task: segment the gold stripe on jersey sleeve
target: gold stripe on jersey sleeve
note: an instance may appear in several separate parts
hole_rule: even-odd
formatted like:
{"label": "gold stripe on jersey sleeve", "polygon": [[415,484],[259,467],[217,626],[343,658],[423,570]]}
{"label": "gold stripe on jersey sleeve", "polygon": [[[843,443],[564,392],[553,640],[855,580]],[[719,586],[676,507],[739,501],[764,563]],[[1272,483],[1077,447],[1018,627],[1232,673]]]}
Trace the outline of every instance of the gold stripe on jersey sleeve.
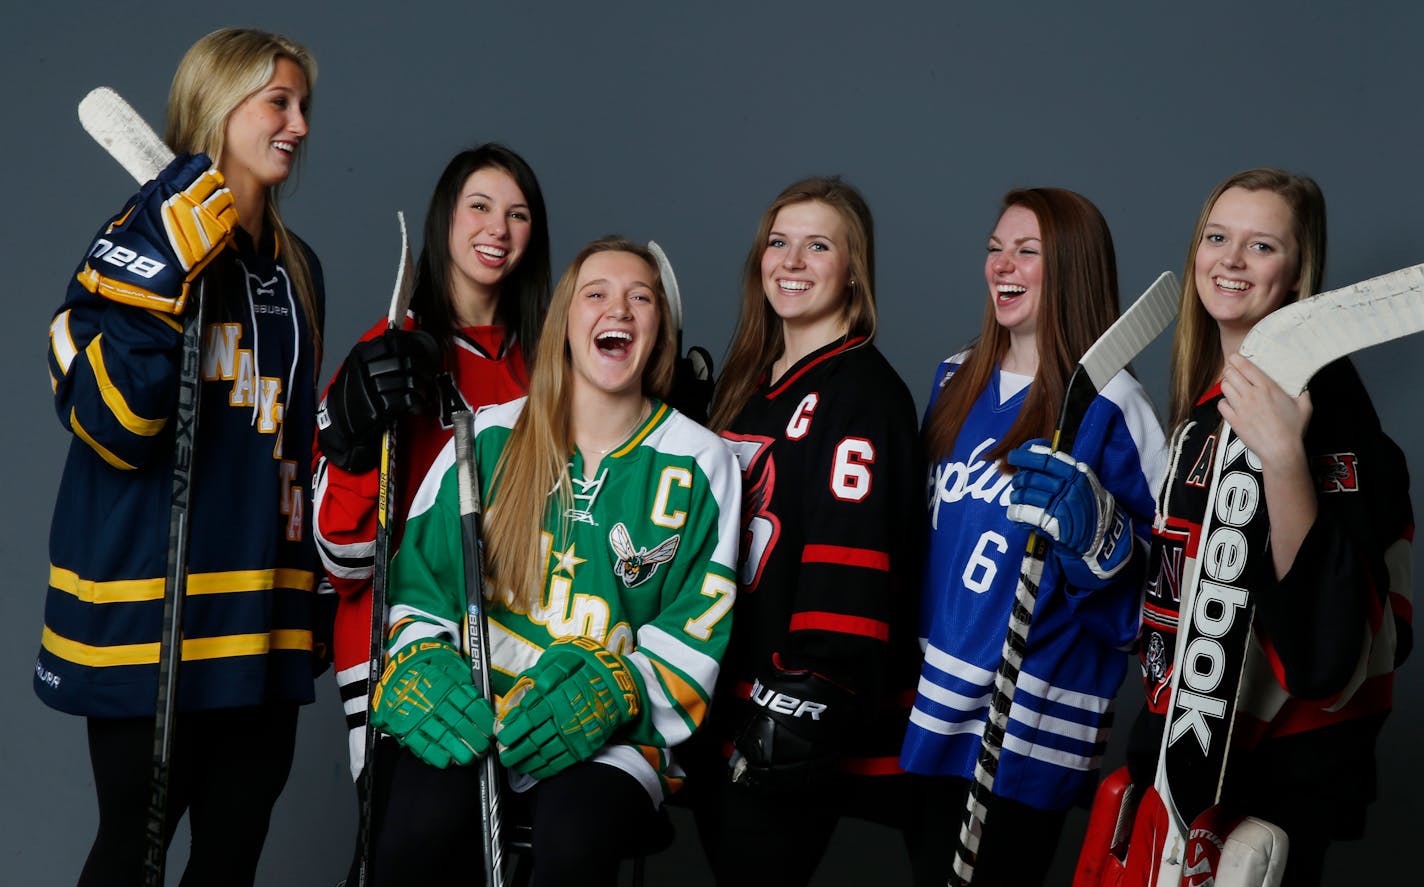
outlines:
{"label": "gold stripe on jersey sleeve", "polygon": [[102,459],[115,468],[122,470],[135,470],[136,466],[132,465],[121,459],[97,441],[82,427],[77,417],[77,411],[72,408],[70,418],[70,427],[73,433],[93,449]]}
{"label": "gold stripe on jersey sleeve", "polygon": [[[188,594],[193,595],[263,591],[275,588],[290,588],[309,592],[315,585],[315,576],[310,570],[282,569],[234,571],[190,574],[188,584]],[[49,583],[51,587],[70,594],[87,603],[102,604],[157,600],[163,598],[164,578],[129,580],[97,581],[80,578],[75,572],[51,564]]]}
{"label": "gold stripe on jersey sleeve", "polygon": [[[270,634],[262,633],[183,640],[182,655],[183,661],[193,661],[265,654],[274,649],[295,650],[311,650],[311,632],[303,630],[277,630]],[[42,646],[55,655],[69,662],[88,667],[106,667],[157,664],[159,643],[104,646],[89,645],[60,636],[46,626],[42,633]]]}
{"label": "gold stripe on jersey sleeve", "polygon": [[135,414],[128,405],[122,391],[113,382],[107,371],[103,356],[102,343],[102,333],[93,338],[85,350],[103,400],[111,412],[124,428],[137,436],[150,437],[158,433],[166,424],[167,418],[148,419]]}
{"label": "gold stripe on jersey sleeve", "polygon": [[655,668],[663,684],[670,692],[681,710],[694,725],[700,724],[705,714],[707,702],[700,690],[659,660],[649,655],[648,660]]}

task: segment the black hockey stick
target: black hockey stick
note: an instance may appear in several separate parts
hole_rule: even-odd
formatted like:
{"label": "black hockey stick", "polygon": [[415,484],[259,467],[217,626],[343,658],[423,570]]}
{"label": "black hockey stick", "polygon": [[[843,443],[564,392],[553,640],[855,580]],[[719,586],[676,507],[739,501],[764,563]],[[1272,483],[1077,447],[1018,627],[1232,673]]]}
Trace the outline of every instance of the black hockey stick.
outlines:
{"label": "black hockey stick", "polygon": [[[484,609],[484,591],[482,521],[483,513],[480,484],[474,446],[473,415],[468,409],[453,413],[455,448],[466,600],[466,638],[473,684],[485,700],[494,703],[490,674],[488,629]],[[504,887],[504,851],[502,803],[498,759],[492,747],[479,762],[479,781],[481,824],[485,865],[485,883],[490,887]]]}
{"label": "black hockey stick", "polygon": [[[380,676],[384,653],[385,627],[388,611],[388,574],[392,542],[392,528],[395,518],[397,434],[394,421],[383,433],[377,495],[377,519],[371,597],[371,615],[365,700],[364,754],[359,815],[359,886],[364,887],[370,883],[373,858],[373,804],[377,732],[372,723],[370,708],[371,689]],[[397,212],[401,241],[401,247],[393,293],[387,315],[387,329],[401,329],[413,296],[413,266],[406,225],[403,212]]]}
{"label": "black hockey stick", "polygon": [[[1155,784],[1168,815],[1169,831],[1164,840],[1164,871],[1181,866],[1192,823],[1208,808],[1219,803],[1255,608],[1248,588],[1235,584],[1236,578],[1246,574],[1248,558],[1267,556],[1265,551],[1244,543],[1254,522],[1266,520],[1260,463],[1223,420],[1218,434],[1208,499],[1200,533],[1202,555],[1189,561],[1184,574],[1180,628],[1174,660],[1170,698]],[[1255,324],[1239,350],[1289,394],[1298,395],[1318,369],[1346,354],[1424,330],[1424,265],[1417,265],[1287,305]],[[1256,527],[1258,539],[1266,529]]]}
{"label": "black hockey stick", "polygon": [[[956,847],[951,884],[970,885],[986,818],[986,806],[992,791],[1027,641],[1048,548],[1048,537],[1031,532],[1022,562],[1015,598],[989,704],[988,715]],[[1171,323],[1177,314],[1180,286],[1174,274],[1165,272],[1089,347],[1070,378],[1052,444],[1055,450],[1070,452],[1087,409],[1104,386]]]}
{"label": "black hockey stick", "polygon": [[[158,659],[154,741],[146,831],[145,884],[149,887],[163,886],[166,855],[166,812],[179,674],[182,657],[182,626],[188,566],[190,493],[199,411],[203,283],[201,276],[192,306],[183,317],[174,434],[174,461],[171,486],[168,540]],[[173,159],[173,154],[136,111],[112,89],[102,86],[91,91],[79,104],[79,116],[84,129],[142,185],[152,179]]]}

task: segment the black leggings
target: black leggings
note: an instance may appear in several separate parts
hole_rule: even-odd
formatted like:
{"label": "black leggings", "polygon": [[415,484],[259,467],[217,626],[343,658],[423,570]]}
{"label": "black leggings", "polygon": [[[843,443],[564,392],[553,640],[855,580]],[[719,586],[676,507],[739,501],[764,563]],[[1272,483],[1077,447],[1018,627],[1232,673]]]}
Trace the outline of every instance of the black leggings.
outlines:
{"label": "black leggings", "polygon": [[[1045,882],[1064,826],[1067,811],[1043,811],[993,794],[988,801],[985,823],[974,871],[974,883],[1000,885],[1004,887],[1037,887]],[[970,784],[969,780],[957,777],[916,775],[917,834],[910,842],[912,867],[916,885],[944,885],[951,874]]]}
{"label": "black leggings", "polygon": [[[505,790],[506,828],[520,821],[532,824],[532,887],[575,884],[590,886],[615,884],[620,860],[640,854],[651,836],[664,826],[646,790],[631,776],[613,766],[581,762],[521,794]],[[478,882],[482,855],[477,767],[432,768],[402,748],[398,753],[375,847],[374,883],[379,887]]]}
{"label": "black leggings", "polygon": [[720,765],[701,774],[698,784],[687,789],[694,792],[683,799],[693,810],[700,839],[717,884],[726,887],[757,887],[762,884],[789,887],[809,884],[824,856],[842,817],[862,819],[900,830],[909,851],[912,835],[907,829],[911,786],[907,775],[865,776],[838,774],[828,785],[804,792],[756,793],[734,785],[725,777],[725,767]]}
{"label": "black leggings", "polygon": [[[287,780],[294,754],[298,706],[285,704],[179,714],[175,725],[165,823],[169,842],[184,811],[189,814],[191,838],[189,861],[180,884],[186,887],[251,887],[274,804]],[[146,718],[88,718],[88,739],[99,809],[99,830],[78,881],[79,887],[128,887],[142,883],[154,738],[154,719]]]}

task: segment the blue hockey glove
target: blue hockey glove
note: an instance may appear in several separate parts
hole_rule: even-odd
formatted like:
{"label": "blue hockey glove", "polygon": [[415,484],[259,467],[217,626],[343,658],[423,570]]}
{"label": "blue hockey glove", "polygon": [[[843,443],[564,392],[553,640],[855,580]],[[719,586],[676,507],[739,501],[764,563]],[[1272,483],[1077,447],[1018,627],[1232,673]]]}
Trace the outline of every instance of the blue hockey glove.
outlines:
{"label": "blue hockey glove", "polygon": [[494,731],[494,713],[489,703],[480,696],[472,683],[469,664],[454,647],[441,641],[424,640],[411,643],[392,656],[371,698],[371,722],[378,729],[391,735],[425,763],[443,769],[451,765],[468,765],[488,752]]}
{"label": "blue hockey glove", "polygon": [[1013,477],[1007,515],[1009,519],[1043,532],[1053,540],[1059,554],[1081,559],[1095,577],[1106,580],[1115,576],[1129,560],[1133,546],[1130,520],[1111,494],[1103,488],[1091,468],[1066,453],[1055,451],[1043,440],[1027,441],[1007,455],[1007,463],[1019,469]]}
{"label": "blue hockey glove", "polygon": [[184,154],[177,156],[155,179],[144,186],[123,212],[90,247],[78,280],[87,290],[115,301],[176,315],[184,311],[191,282],[231,239],[238,220],[234,198],[206,154]]}
{"label": "blue hockey glove", "polygon": [[569,637],[553,642],[535,665],[520,676],[507,698],[498,733],[501,762],[510,769],[541,779],[553,776],[575,763],[588,760],[602,748],[620,726],[637,716],[642,706],[639,688],[626,661],[597,642],[583,637]]}
{"label": "blue hockey glove", "polygon": [[395,420],[408,414],[438,410],[438,393],[436,378],[442,368],[439,349],[434,337],[425,331],[389,330],[377,337],[355,344],[327,392],[318,415],[318,442],[322,452],[331,463],[353,473],[371,471],[379,461],[381,432]]}
{"label": "blue hockey glove", "polygon": [[825,678],[808,671],[778,671],[754,682],[750,699],[753,712],[734,740],[735,750],[729,762],[729,777],[734,784],[752,791],[769,793],[802,791],[823,782],[838,770],[842,741],[849,725],[859,718],[856,695]]}

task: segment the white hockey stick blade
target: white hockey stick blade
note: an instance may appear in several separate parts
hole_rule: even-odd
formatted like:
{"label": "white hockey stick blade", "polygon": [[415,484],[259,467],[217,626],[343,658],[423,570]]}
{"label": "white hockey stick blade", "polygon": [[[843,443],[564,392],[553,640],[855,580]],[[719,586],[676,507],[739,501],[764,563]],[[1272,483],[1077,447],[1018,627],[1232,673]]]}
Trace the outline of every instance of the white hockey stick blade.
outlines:
{"label": "white hockey stick blade", "polygon": [[657,242],[650,240],[647,245],[648,249],[654,256],[657,262],[660,277],[662,281],[668,304],[669,318],[672,322],[676,331],[680,333],[683,328],[683,309],[679,286],[671,264],[666,254]]}
{"label": "white hockey stick blade", "polygon": [[88,93],[80,103],[78,109],[81,125],[138,183],[146,183],[155,177],[175,157],[173,152],[134,109],[110,87],[97,87]]}
{"label": "white hockey stick blade", "polygon": [[1099,391],[1138,354],[1164,331],[1177,316],[1180,297],[1180,284],[1175,274],[1169,271],[1161,274],[1154,282],[1097,340],[1084,354],[1080,363]]}
{"label": "white hockey stick blade", "polygon": [[414,270],[406,222],[402,211],[397,211],[401,240],[401,255],[399,260],[393,294],[388,313],[388,327],[398,329],[402,327],[413,297]]}
{"label": "white hockey stick blade", "polygon": [[1330,362],[1351,353],[1424,330],[1424,264],[1419,264],[1308,298],[1280,308],[1257,323],[1243,341],[1239,351],[1291,395],[1298,395],[1317,371]]}

